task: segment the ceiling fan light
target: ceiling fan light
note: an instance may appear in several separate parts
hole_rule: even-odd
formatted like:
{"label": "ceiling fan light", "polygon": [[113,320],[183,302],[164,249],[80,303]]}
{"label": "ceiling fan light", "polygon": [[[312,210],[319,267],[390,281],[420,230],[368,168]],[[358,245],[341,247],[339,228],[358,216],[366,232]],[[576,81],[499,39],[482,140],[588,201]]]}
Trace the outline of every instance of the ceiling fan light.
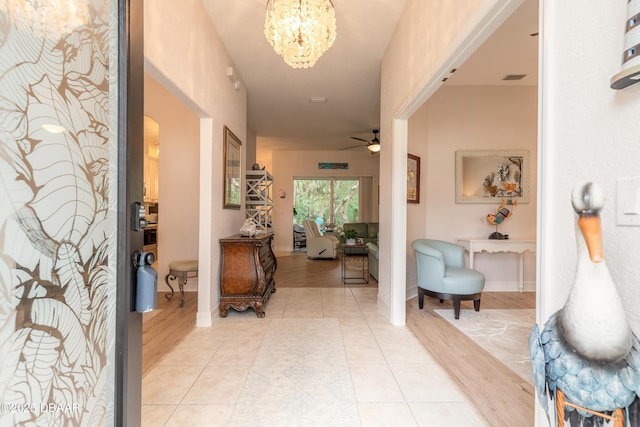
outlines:
{"label": "ceiling fan light", "polygon": [[335,11],[331,0],[267,0],[264,30],[265,36],[278,55],[282,56],[285,62],[293,68],[306,68],[313,67],[318,59],[332,46],[336,36],[336,28]]}
{"label": "ceiling fan light", "polygon": [[370,152],[375,153],[379,152],[381,147],[379,143],[376,143],[372,144],[367,146],[367,147]]}

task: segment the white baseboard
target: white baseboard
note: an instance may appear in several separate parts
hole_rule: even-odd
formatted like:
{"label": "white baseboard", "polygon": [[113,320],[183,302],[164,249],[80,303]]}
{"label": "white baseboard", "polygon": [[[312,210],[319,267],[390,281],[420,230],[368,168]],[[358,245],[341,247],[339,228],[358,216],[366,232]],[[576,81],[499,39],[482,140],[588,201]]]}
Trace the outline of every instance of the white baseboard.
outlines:
{"label": "white baseboard", "polygon": [[[483,292],[515,292],[519,291],[518,282],[516,281],[492,281],[490,282],[486,282]],[[417,288],[417,284],[412,286],[407,288],[406,295],[407,300],[418,296]],[[524,289],[522,290],[525,292],[536,292],[536,286],[535,282],[529,282],[525,281],[523,285]]]}
{"label": "white baseboard", "polygon": [[[487,281],[485,285],[483,292],[510,292],[519,291],[519,285],[517,281]],[[536,290],[536,286],[535,282],[529,282],[525,281],[523,284],[524,291],[529,292]]]}
{"label": "white baseboard", "polygon": [[208,327],[212,326],[214,321],[217,321],[222,318],[220,315],[220,305],[218,302],[213,308],[211,313],[203,312],[204,313],[197,312],[196,325],[198,327]]}
{"label": "white baseboard", "polygon": [[211,327],[212,325],[212,317],[213,317],[211,312],[197,312],[196,317],[196,327]]}

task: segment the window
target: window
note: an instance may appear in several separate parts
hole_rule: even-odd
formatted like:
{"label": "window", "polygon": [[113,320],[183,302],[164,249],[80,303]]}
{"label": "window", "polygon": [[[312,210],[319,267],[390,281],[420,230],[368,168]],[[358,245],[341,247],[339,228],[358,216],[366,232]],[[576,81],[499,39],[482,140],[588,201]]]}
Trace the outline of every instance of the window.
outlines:
{"label": "window", "polygon": [[360,214],[359,210],[360,200],[360,180],[351,178],[322,178],[318,179],[294,179],[294,224],[300,224],[307,219],[316,221],[321,226],[334,223],[336,227],[342,227],[344,223],[359,222]]}

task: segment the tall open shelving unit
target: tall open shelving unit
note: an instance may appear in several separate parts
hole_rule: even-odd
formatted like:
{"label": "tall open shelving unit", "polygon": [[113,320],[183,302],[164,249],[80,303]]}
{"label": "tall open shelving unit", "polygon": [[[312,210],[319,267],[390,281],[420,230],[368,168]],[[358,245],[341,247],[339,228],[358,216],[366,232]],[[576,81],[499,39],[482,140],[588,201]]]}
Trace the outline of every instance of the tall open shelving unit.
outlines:
{"label": "tall open shelving unit", "polygon": [[262,225],[268,231],[272,232],[273,191],[273,178],[271,174],[265,170],[251,170],[246,173],[246,197],[245,201],[246,207],[246,217],[252,219],[258,224]]}

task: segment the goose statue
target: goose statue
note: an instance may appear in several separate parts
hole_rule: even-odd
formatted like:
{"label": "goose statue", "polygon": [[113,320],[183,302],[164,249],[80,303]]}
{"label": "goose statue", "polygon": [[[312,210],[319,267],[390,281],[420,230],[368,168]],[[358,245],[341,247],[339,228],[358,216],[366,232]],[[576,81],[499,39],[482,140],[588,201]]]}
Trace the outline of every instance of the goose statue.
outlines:
{"label": "goose statue", "polygon": [[570,420],[572,426],[601,426],[612,421],[614,426],[637,425],[638,420],[632,420],[633,424],[624,424],[625,415],[632,404],[636,407],[640,390],[640,343],[628,324],[620,297],[603,256],[600,220],[600,212],[604,205],[604,190],[596,183],[582,183],[572,190],[572,204],[577,216],[576,238],[577,242],[577,266],[574,282],[563,308],[551,315],[541,332],[537,324],[533,327],[529,339],[529,345],[534,383],[541,404],[549,416],[548,397],[555,401],[555,420],[561,427],[565,420]]}

